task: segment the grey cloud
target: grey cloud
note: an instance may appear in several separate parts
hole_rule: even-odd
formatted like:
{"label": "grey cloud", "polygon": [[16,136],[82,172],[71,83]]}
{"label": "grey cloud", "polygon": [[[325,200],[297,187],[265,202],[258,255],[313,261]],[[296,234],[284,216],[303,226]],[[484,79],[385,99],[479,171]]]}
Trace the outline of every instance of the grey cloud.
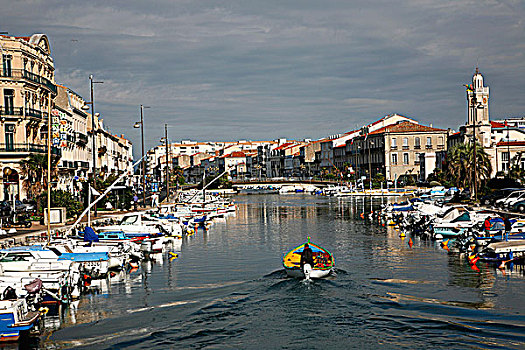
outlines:
{"label": "grey cloud", "polygon": [[493,117],[525,114],[521,88],[525,79],[523,1],[445,1],[425,0],[399,1],[285,1],[281,0],[253,1],[228,0],[210,1],[73,0],[66,2],[57,0],[13,1],[0,0],[3,15],[0,30],[21,36],[41,31],[49,35],[57,70],[56,79],[87,98],[89,94],[89,73],[105,83],[96,87],[97,110],[104,115],[106,125],[115,133],[125,133],[138,146],[141,138],[132,124],[139,118],[139,104],[152,105],[146,112],[146,147],[156,146],[163,132],[161,125],[170,123],[170,137],[176,139],[217,140],[291,138],[315,138],[346,131],[390,113],[397,112],[437,126],[455,128],[465,120],[465,102],[463,84],[469,80],[477,62],[491,87],[491,113]]}

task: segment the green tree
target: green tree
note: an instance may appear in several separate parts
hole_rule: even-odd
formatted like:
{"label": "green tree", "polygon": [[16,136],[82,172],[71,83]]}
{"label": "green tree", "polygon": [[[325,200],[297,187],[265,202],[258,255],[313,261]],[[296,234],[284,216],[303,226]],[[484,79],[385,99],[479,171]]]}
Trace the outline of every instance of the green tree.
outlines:
{"label": "green tree", "polygon": [[478,193],[489,179],[492,171],[490,160],[488,155],[480,144],[476,142],[476,167],[474,170],[474,146],[469,143],[459,143],[448,151],[447,156],[447,175],[456,186],[458,187],[474,189],[474,178],[476,185],[475,191]]}
{"label": "green tree", "polygon": [[525,177],[525,169],[521,168],[521,162],[522,156],[524,152],[517,152],[517,154],[511,159],[510,166],[509,177],[520,182],[522,184],[524,183]]}
{"label": "green tree", "polygon": [[[28,197],[36,199],[37,209],[38,211],[40,207],[40,197],[38,196],[43,190],[47,188],[47,155],[45,154],[31,153],[28,157],[20,162],[20,173],[24,179],[22,182],[23,189],[28,193]],[[60,159],[60,158],[52,154],[51,161],[51,174],[52,182],[56,181],[57,173],[57,165]]]}
{"label": "green tree", "polygon": [[[81,213],[83,209],[83,205],[79,201],[75,200],[73,196],[68,191],[60,190],[51,190],[51,207],[66,207],[66,215],[69,217],[73,217]],[[42,201],[47,202],[47,192],[43,192],[43,193],[37,197]],[[42,207],[39,212],[43,213],[44,209]]]}

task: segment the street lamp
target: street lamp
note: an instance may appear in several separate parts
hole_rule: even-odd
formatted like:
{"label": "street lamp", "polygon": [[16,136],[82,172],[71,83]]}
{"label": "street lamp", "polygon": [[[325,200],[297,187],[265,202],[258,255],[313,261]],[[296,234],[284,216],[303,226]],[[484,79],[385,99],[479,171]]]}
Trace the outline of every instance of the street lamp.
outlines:
{"label": "street lamp", "polygon": [[146,203],[146,178],[145,169],[144,148],[144,130],[143,119],[144,111],[143,113],[144,108],[151,108],[148,106],[143,106],[141,103],[140,108],[140,121],[134,124],[134,128],[139,128],[140,126],[141,132],[141,143],[142,149],[141,156],[142,156],[141,160],[142,166],[142,176],[143,196],[143,207],[145,207]]}
{"label": "street lamp", "polygon": [[166,150],[166,178],[165,176],[166,182],[166,198],[167,202],[169,202],[170,188],[170,183],[169,185],[170,177],[169,154],[169,149],[168,130],[167,126],[169,125],[165,124],[165,137],[161,138],[161,142],[165,142]]}
{"label": "street lamp", "polygon": [[[86,111],[90,109],[88,105],[91,105],[91,110],[92,132],[92,158],[93,162],[92,166],[93,184],[93,189],[96,189],[96,173],[97,169],[96,164],[96,144],[95,121],[95,117],[99,115],[95,115],[94,90],[94,84],[101,84],[105,82],[101,81],[93,81],[93,75],[89,75],[90,85],[90,98],[91,98],[90,102],[85,102],[81,109]],[[94,217],[98,216],[97,215],[97,207],[95,204],[94,209]],[[91,193],[88,194],[90,197]]]}
{"label": "street lamp", "polygon": [[373,141],[369,141],[368,148],[368,154],[369,170],[369,174],[370,190],[372,190],[372,181],[371,164],[371,146],[375,144],[374,143]]}

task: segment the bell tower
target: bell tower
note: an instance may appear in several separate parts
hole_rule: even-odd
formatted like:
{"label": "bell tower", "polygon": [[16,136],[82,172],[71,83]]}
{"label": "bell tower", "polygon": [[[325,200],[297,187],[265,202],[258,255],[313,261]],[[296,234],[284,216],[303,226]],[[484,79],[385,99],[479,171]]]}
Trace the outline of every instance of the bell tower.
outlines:
{"label": "bell tower", "polygon": [[466,124],[466,131],[470,134],[475,134],[479,142],[485,147],[490,147],[490,140],[491,126],[489,118],[489,87],[484,86],[483,77],[476,66],[476,71],[472,78],[472,84],[466,86],[468,116]]}

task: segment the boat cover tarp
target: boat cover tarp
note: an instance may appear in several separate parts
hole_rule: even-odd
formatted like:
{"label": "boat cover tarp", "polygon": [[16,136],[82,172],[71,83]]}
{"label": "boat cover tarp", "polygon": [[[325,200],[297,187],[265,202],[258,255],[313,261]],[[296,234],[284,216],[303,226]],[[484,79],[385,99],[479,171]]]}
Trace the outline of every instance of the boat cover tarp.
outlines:
{"label": "boat cover tarp", "polygon": [[58,256],[58,260],[68,260],[80,262],[85,262],[104,261],[109,260],[109,256],[107,252],[96,252],[92,253],[63,253],[59,258]]}
{"label": "boat cover tarp", "polygon": [[84,234],[84,241],[89,242],[99,242],[99,237],[91,227],[87,226],[85,229]]}
{"label": "boat cover tarp", "polygon": [[471,220],[470,215],[468,212],[465,212],[453,220],[452,221],[452,222],[465,221],[469,221]]}
{"label": "boat cover tarp", "polygon": [[393,211],[410,211],[414,210],[413,206],[411,205],[407,206],[395,206],[393,207]]}

